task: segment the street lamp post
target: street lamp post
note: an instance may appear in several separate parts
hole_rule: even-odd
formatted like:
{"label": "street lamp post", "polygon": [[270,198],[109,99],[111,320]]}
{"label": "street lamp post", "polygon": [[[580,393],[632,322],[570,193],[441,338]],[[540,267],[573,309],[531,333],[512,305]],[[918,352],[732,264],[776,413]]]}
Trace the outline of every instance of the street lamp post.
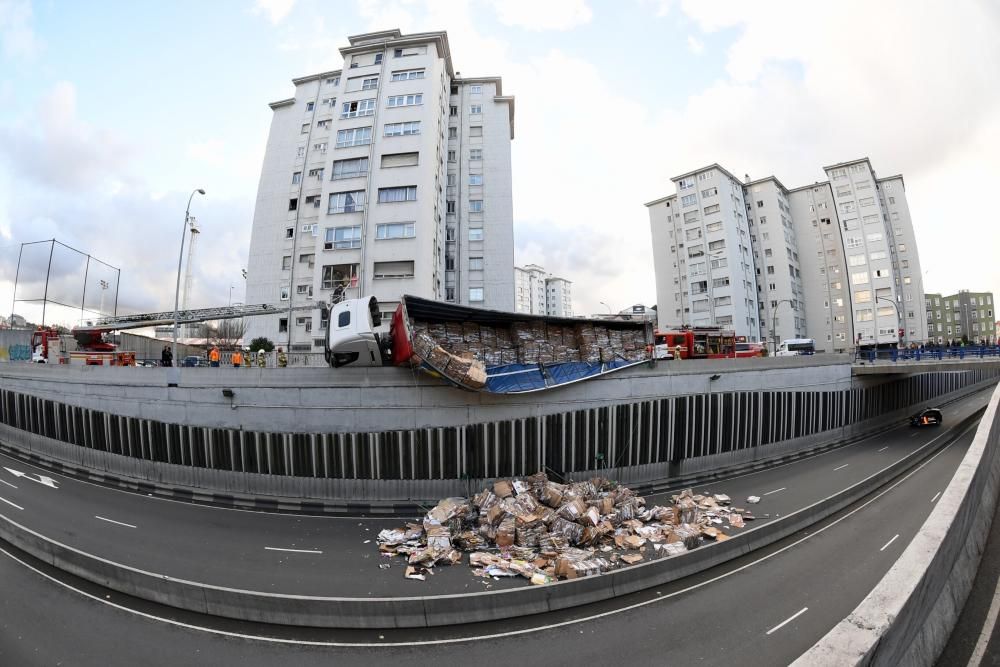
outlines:
{"label": "street lamp post", "polygon": [[205,195],[205,190],[201,188],[193,190],[190,196],[186,207],[179,254],[175,293],[175,303],[173,321],[172,354],[173,364],[177,365],[177,344],[179,321],[179,292],[184,243],[185,236],[190,218],[190,206],[194,195],[197,194]]}
{"label": "street lamp post", "polygon": [[609,316],[612,316],[613,314],[611,307],[606,303],[602,301],[598,302],[607,308]]}
{"label": "street lamp post", "polygon": [[101,289],[101,293],[99,311],[101,317],[104,317],[103,306],[104,308],[104,301],[105,293],[109,286],[109,282],[103,279],[99,281],[99,285]]}
{"label": "street lamp post", "polygon": [[[876,358],[878,353],[878,338],[879,334],[878,319],[878,301],[884,301],[891,304],[895,309],[897,316],[897,331],[900,327],[902,322],[901,314],[898,305],[894,300],[875,295],[874,312],[875,342]],[[898,342],[902,343],[901,337]]]}
{"label": "street lamp post", "polygon": [[777,329],[778,319],[777,314],[782,303],[788,303],[794,312],[792,301],[788,299],[782,299],[777,302],[772,313],[772,320],[771,324],[772,334],[772,344],[773,350],[772,354],[776,354],[777,344]]}

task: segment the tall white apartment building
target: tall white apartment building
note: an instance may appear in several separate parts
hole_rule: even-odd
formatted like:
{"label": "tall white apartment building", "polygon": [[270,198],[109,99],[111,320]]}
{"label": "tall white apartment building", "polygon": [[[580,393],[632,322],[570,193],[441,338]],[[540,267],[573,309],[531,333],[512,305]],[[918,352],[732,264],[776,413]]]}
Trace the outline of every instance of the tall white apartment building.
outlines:
{"label": "tall white apartment building", "polygon": [[[795,337],[814,337],[819,351],[848,351],[856,346],[887,345],[926,341],[928,336],[920,264],[901,175],[878,179],[867,158],[824,167],[829,181],[788,190],[774,176],[744,183],[740,190],[747,210],[759,297],[759,330],[748,334],[752,339],[779,340]],[[720,284],[716,275],[701,277],[702,253],[720,250],[732,265],[742,261],[744,251],[727,239],[724,245],[713,235],[728,230],[735,241],[741,224],[709,204],[702,187],[691,182],[713,172],[733,186],[732,200],[738,199],[734,178],[716,164],[674,179],[679,193],[648,203],[652,233],[660,324],[729,324],[720,314],[717,296],[709,293],[709,305],[703,300],[707,290],[729,287],[736,278],[729,275],[730,285]],[[732,325],[738,335],[743,334],[735,317]]]}
{"label": "tall white apartment building", "polygon": [[542,266],[530,264],[521,267],[515,267],[515,312],[566,317],[573,317],[571,281],[549,274]]}
{"label": "tall white apartment building", "polygon": [[336,298],[375,295],[384,314],[394,310],[403,294],[503,310],[514,308],[512,195],[510,145],[513,136],[514,98],[503,95],[500,77],[464,78],[454,71],[446,32],[407,34],[394,30],[352,36],[341,50],[343,68],[295,79],[295,96],[271,104],[273,114],[255,208],[247,276],[247,303],[277,303],[289,309],[278,316],[251,318],[246,337],[265,336],[296,351],[321,348],[327,322],[311,304]]}
{"label": "tall white apartment building", "polygon": [[731,327],[738,335],[756,341],[760,336],[758,314],[760,309],[744,189],[735,177],[716,163],[707,167],[672,178],[678,193],[648,203],[654,247],[659,327],[678,325]]}
{"label": "tall white apartment building", "polygon": [[758,294],[760,295],[759,311],[760,333],[762,340],[775,342],[787,339],[806,337],[806,324],[801,267],[795,228],[792,219],[787,190],[777,178],[770,176],[763,179],[745,182],[744,188],[756,269]]}

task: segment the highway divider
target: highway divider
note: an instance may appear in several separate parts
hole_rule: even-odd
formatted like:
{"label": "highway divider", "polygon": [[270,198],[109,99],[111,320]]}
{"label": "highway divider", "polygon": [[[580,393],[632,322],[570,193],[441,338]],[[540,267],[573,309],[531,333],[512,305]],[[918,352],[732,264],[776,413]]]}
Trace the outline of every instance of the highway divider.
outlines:
{"label": "highway divider", "polygon": [[796,661],[798,667],[857,665],[933,665],[943,650],[963,608],[974,581],[991,527],[1000,493],[1000,390],[998,386],[990,400],[973,441],[962,462],[919,532],[879,583],[854,611]]}
{"label": "highway divider", "polygon": [[710,568],[776,542],[838,512],[920,464],[978,418],[979,407],[967,417],[912,453],[843,491],[783,517],[742,532],[725,541],[711,544],[678,556],[655,560],[604,574],[540,586],[457,595],[386,598],[348,598],[290,595],[228,588],[171,577],[115,563],[52,540],[0,514],[0,537],[15,547],[59,569],[117,591],[143,599],[188,610],[242,620],[303,626],[352,628],[423,627],[496,620],[563,609],[605,600],[674,581]]}

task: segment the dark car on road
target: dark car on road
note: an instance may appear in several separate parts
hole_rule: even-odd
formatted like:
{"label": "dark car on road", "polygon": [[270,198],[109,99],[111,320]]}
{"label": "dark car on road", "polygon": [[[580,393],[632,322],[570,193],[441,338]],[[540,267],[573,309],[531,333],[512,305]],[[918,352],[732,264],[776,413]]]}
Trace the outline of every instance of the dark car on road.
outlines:
{"label": "dark car on road", "polygon": [[926,408],[913,415],[910,419],[910,425],[915,427],[936,426],[940,426],[943,420],[941,409],[935,408]]}
{"label": "dark car on road", "polygon": [[194,355],[190,355],[192,356],[187,356],[183,359],[182,366],[187,367],[205,367],[210,366],[206,358]]}

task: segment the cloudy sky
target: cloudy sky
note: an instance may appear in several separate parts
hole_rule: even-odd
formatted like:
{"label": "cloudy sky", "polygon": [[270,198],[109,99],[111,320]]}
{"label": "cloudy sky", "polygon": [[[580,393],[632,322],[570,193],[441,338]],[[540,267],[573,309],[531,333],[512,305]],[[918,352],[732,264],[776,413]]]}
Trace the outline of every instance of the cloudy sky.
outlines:
{"label": "cloudy sky", "polygon": [[[1000,4],[991,0],[840,2],[714,0],[499,0],[475,2],[436,0],[223,0],[212,2],[75,2],[0,0],[0,312],[9,310],[20,243],[54,238],[121,268],[121,310],[171,309],[184,204],[193,187],[208,190],[192,207],[202,227],[191,306],[210,306],[241,299],[255,195],[270,119],[268,103],[291,95],[291,78],[339,67],[346,36],[378,29],[448,30],[456,69],[467,75],[501,75],[505,93],[517,96],[513,166],[516,262],[537,264],[574,282],[575,309],[583,314],[656,301],[646,202],[673,192],[670,177],[715,161],[741,176],[777,175],[789,188],[823,179],[822,166],[867,155],[880,175],[904,174],[928,291],[992,290],[1000,297],[1000,226],[985,196],[996,188],[1000,147]],[[49,287],[60,299],[73,300],[83,284],[79,258],[61,249],[52,260],[62,279]],[[28,275],[45,269],[49,249],[37,247],[21,264]],[[88,308],[99,308],[97,283],[115,272],[94,269],[87,281]],[[36,295],[30,285],[18,298]]]}

